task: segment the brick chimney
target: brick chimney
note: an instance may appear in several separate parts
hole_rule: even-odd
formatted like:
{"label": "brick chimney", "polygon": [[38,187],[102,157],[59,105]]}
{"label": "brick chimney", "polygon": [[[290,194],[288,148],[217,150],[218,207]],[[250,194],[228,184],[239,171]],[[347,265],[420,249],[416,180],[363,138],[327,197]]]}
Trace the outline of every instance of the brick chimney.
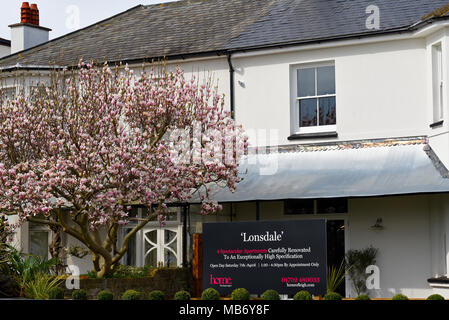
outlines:
{"label": "brick chimney", "polygon": [[14,24],[9,26],[11,29],[11,54],[28,49],[48,41],[49,39],[49,33],[51,29],[40,26],[39,11],[37,4],[29,4],[29,2],[23,2],[20,10],[21,16],[20,23]]}

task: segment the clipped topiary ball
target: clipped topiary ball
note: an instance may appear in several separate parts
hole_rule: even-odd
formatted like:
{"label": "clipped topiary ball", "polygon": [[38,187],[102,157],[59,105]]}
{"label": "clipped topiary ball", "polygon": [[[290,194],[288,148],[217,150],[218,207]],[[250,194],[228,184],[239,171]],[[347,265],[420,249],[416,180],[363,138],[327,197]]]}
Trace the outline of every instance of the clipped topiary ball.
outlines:
{"label": "clipped topiary ball", "polygon": [[201,300],[218,300],[220,299],[220,295],[218,291],[216,289],[212,288],[209,288],[204,290],[201,296]]}
{"label": "clipped topiary ball", "polygon": [[75,300],[88,300],[87,293],[84,289],[77,289],[79,290],[74,290],[72,293],[72,299]]}
{"label": "clipped topiary ball", "polygon": [[64,289],[60,287],[56,287],[49,290],[48,295],[49,299],[64,299]]}
{"label": "clipped topiary ball", "polygon": [[328,292],[325,296],[324,294],[323,300],[342,300],[342,296],[338,293],[334,292]]}
{"label": "clipped topiary ball", "polygon": [[148,300],[156,300],[160,301],[165,300],[165,295],[162,291],[158,290],[154,290],[150,292],[148,296]]}
{"label": "clipped topiary ball", "polygon": [[402,294],[397,294],[393,296],[392,299],[393,300],[409,300],[408,297]]}
{"label": "clipped topiary ball", "polygon": [[176,292],[174,296],[174,300],[190,300],[191,298],[190,292],[183,290],[180,291]]}
{"label": "clipped topiary ball", "polygon": [[268,289],[270,290],[266,290],[261,296],[262,300],[280,300],[280,296],[278,292],[274,290]]}
{"label": "clipped topiary ball", "polygon": [[354,299],[357,300],[371,300],[369,296],[365,294],[362,294],[358,296]]}
{"label": "clipped topiary ball", "polygon": [[105,301],[108,300],[113,300],[114,298],[113,293],[111,291],[107,290],[103,290],[99,292],[96,299]]}
{"label": "clipped topiary ball", "polygon": [[233,291],[231,294],[231,300],[250,300],[250,294],[248,290],[244,288],[238,288],[234,290]]}
{"label": "clipped topiary ball", "polygon": [[444,300],[446,299],[442,296],[438,294],[434,294],[430,295],[427,299],[428,300]]}
{"label": "clipped topiary ball", "polygon": [[293,298],[295,300],[313,300],[312,296],[308,291],[304,290],[296,293]]}
{"label": "clipped topiary ball", "polygon": [[122,295],[122,300],[140,300],[141,298],[141,293],[135,290],[126,290]]}

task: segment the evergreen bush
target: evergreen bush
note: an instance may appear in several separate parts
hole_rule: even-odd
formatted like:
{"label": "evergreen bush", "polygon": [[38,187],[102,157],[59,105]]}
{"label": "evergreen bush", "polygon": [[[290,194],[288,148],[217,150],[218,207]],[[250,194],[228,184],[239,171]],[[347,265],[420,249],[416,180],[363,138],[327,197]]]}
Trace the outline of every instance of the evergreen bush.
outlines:
{"label": "evergreen bush", "polygon": [[209,288],[204,290],[201,296],[201,300],[218,300],[220,299],[220,295],[218,291],[216,289],[212,288]]}
{"label": "evergreen bush", "polygon": [[296,293],[293,298],[295,300],[313,300],[312,296],[308,291],[304,290]]}
{"label": "evergreen bush", "polygon": [[154,290],[150,292],[148,296],[148,300],[156,300],[160,301],[165,300],[165,295],[162,291],[158,290]]}
{"label": "evergreen bush", "polygon": [[274,290],[268,289],[270,290],[266,290],[261,296],[262,300],[280,300],[280,296],[278,292]]}
{"label": "evergreen bush", "polygon": [[334,292],[328,292],[325,296],[324,294],[323,300],[342,300],[342,296],[338,293]]}
{"label": "evergreen bush", "polygon": [[82,289],[77,289],[79,290],[74,290],[72,293],[72,299],[75,300],[86,300],[88,299],[86,290]]}
{"label": "evergreen bush", "polygon": [[122,300],[140,300],[141,298],[141,293],[135,290],[126,290],[122,295]]}
{"label": "evergreen bush", "polygon": [[51,299],[64,299],[64,289],[60,287],[55,287],[51,289],[50,289],[48,293],[48,298]]}
{"label": "evergreen bush", "polygon": [[397,294],[393,296],[392,299],[393,300],[408,300],[408,297],[402,294]]}
{"label": "evergreen bush", "polygon": [[191,298],[190,292],[183,290],[180,291],[176,292],[174,296],[174,300],[190,300]]}
{"label": "evergreen bush", "polygon": [[250,294],[248,290],[244,288],[236,288],[231,294],[231,299],[234,300],[250,300]]}
{"label": "evergreen bush", "polygon": [[96,299],[105,301],[108,300],[112,300],[114,299],[113,294],[111,291],[107,290],[103,290],[99,292]]}

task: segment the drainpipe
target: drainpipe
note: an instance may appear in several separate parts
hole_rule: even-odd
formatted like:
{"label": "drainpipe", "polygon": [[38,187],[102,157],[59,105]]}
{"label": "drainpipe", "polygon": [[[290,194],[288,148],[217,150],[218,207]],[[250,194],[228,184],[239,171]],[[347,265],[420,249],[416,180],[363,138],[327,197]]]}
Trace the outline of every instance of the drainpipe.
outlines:
{"label": "drainpipe", "polygon": [[232,119],[236,120],[235,119],[235,91],[234,82],[235,74],[234,76],[235,71],[234,66],[233,68],[231,57],[232,54],[230,53],[227,54],[227,59],[229,67],[230,79],[230,110]]}

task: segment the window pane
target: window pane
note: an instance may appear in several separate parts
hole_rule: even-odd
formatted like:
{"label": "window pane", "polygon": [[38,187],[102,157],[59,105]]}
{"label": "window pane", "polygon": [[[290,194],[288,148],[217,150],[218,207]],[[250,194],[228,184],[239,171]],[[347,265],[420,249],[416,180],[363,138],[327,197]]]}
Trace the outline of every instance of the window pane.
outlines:
{"label": "window pane", "polygon": [[318,95],[333,94],[335,94],[335,67],[333,66],[327,66],[325,67],[321,67],[317,68],[317,89]]}
{"label": "window pane", "polygon": [[48,258],[48,232],[46,231],[30,231],[30,254],[36,255],[46,259]]}
{"label": "window pane", "polygon": [[[125,252],[125,257],[126,265],[132,266],[136,266],[136,235],[134,234],[129,240],[128,245],[128,249],[126,253]],[[129,229],[125,231],[127,235],[131,230],[132,229]]]}
{"label": "window pane", "polygon": [[145,233],[146,238],[145,239],[145,244],[144,248],[145,252],[145,265],[148,266],[152,267],[156,267],[158,266],[157,255],[157,230],[152,230],[152,231]]}
{"label": "window pane", "polygon": [[177,258],[175,254],[170,250],[166,249],[164,249],[164,266],[167,267],[172,268],[177,267]]}
{"label": "window pane", "polygon": [[319,108],[320,114],[319,125],[335,125],[336,123],[336,98],[334,97],[328,97],[324,98],[320,98],[319,101]]}
{"label": "window pane", "polygon": [[298,97],[313,96],[317,95],[316,94],[315,85],[315,68],[308,68],[304,69],[299,69],[297,73],[298,91]]}
{"label": "window pane", "polygon": [[325,214],[334,213],[347,213],[348,211],[348,202],[346,198],[337,198],[333,199],[318,199],[317,202],[317,213]]}
{"label": "window pane", "polygon": [[286,215],[301,214],[313,214],[314,212],[314,200],[312,199],[294,199],[290,200],[285,200],[284,203],[284,211]]}
{"label": "window pane", "polygon": [[313,126],[317,126],[317,99],[305,99],[299,101],[300,121],[300,126],[303,127]]}

